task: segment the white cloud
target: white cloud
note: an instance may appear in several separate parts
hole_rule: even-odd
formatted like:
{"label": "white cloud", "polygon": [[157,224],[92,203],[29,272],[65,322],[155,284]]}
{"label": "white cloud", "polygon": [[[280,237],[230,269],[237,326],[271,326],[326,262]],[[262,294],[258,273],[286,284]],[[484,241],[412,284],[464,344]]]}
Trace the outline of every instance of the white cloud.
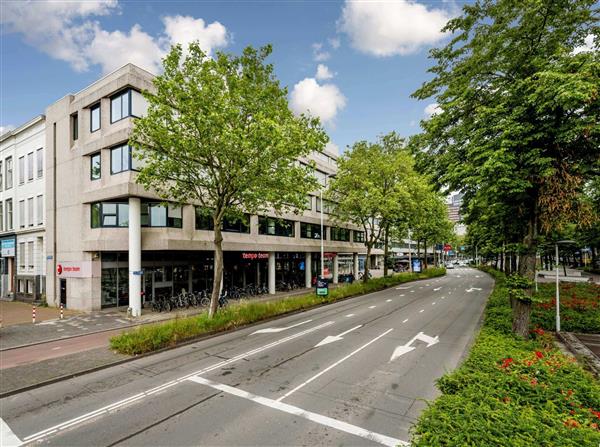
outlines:
{"label": "white cloud", "polygon": [[594,42],[594,36],[593,34],[589,34],[584,40],[584,44],[581,46],[574,48],[573,53],[574,54],[578,54],[584,52],[590,52],[594,50],[595,49]]}
{"label": "white cloud", "polygon": [[425,107],[424,112],[427,117],[432,117],[430,116],[436,115],[442,112],[442,110],[437,103],[432,103],[430,104],[429,104]]}
{"label": "white cloud", "polygon": [[334,77],[334,75],[325,64],[318,64],[317,69],[317,71],[315,77],[316,79],[321,81],[330,79]]}
{"label": "white cloud", "polygon": [[334,119],[339,111],[345,107],[346,103],[346,99],[337,86],[330,84],[319,85],[315,78],[306,78],[294,85],[290,99],[290,105],[292,109],[296,114],[307,113],[320,118],[323,122],[332,124]]}
{"label": "white cloud", "polygon": [[14,129],[16,127],[12,125],[3,125],[5,126],[0,126],[0,135],[2,135]]}
{"label": "white cloud", "polygon": [[412,0],[402,0],[383,2],[364,1],[354,2],[347,0],[343,8],[341,17],[338,22],[338,28],[349,36],[352,46],[362,52],[380,57],[411,54],[419,51],[421,47],[435,44],[445,37],[441,30],[451,16],[450,12],[442,9],[431,8]]}
{"label": "white cloud", "polygon": [[340,39],[336,37],[334,38],[327,39],[331,47],[335,50],[336,50],[340,47],[341,43]]}
{"label": "white cloud", "polygon": [[315,43],[312,45],[313,51],[313,56],[314,60],[318,62],[322,62],[328,60],[330,57],[330,53],[324,50],[323,49],[323,44],[321,43]]}
{"label": "white cloud", "polygon": [[164,32],[157,36],[152,36],[144,31],[137,23],[128,31],[117,30],[113,31],[104,30],[94,18],[111,14],[118,10],[117,0],[72,2],[9,2],[3,5],[4,10],[0,20],[8,31],[23,34],[25,41],[56,59],[67,61],[77,71],[84,71],[95,65],[100,65],[105,74],[127,63],[133,63],[154,72],[160,71],[161,60],[169,50],[172,44],[181,43],[185,49],[191,41],[198,40],[200,45],[207,54],[211,54],[214,49],[227,45],[229,38],[226,28],[218,22],[207,24],[201,19],[181,15],[163,17]]}

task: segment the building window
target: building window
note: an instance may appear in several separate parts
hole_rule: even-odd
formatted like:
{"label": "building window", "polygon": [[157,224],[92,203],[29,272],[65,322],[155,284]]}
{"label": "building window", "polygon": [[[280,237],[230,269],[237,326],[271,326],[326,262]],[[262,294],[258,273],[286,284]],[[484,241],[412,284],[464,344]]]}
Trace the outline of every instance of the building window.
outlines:
{"label": "building window", "polygon": [[43,225],[44,221],[44,212],[43,199],[43,195],[38,195],[37,198],[37,221],[38,225]]}
{"label": "building window", "polygon": [[290,237],[294,237],[295,232],[294,229],[294,222],[290,220],[281,219],[270,217],[259,216],[259,234],[279,236]]}
{"label": "building window", "polygon": [[74,113],[76,114],[71,115],[71,133],[72,141],[74,141],[78,140],[78,113]]}
{"label": "building window", "polygon": [[27,199],[28,220],[28,226],[33,226],[34,224],[34,217],[33,212],[34,214],[34,208],[33,197]]}
{"label": "building window", "polygon": [[5,203],[6,215],[6,230],[12,230],[13,228],[13,203],[12,199],[7,199]]}
{"label": "building window", "polygon": [[227,232],[250,233],[250,214],[244,214],[244,216],[236,219],[224,218],[222,227],[222,231]]}
{"label": "building window", "polygon": [[90,132],[94,132],[100,129],[101,125],[101,114],[100,103],[97,103],[90,108]]}
{"label": "building window", "polygon": [[0,202],[0,231],[4,231],[4,222],[3,217],[4,219],[3,210],[3,204],[4,203]]}
{"label": "building window", "polygon": [[353,232],[354,242],[365,242],[365,232],[363,231],[354,230]]}
{"label": "building window", "polygon": [[332,227],[330,231],[331,233],[331,240],[334,241],[338,241],[349,242],[350,240],[350,230],[345,228],[336,227]]}
{"label": "building window", "polygon": [[34,156],[33,152],[27,154],[27,177],[28,181],[29,181],[33,180],[34,176]]}
{"label": "building window", "polygon": [[19,184],[23,184],[25,181],[25,157],[23,156],[18,158],[18,162],[19,182]]}
{"label": "building window", "polygon": [[212,216],[206,212],[203,213],[203,208],[196,206],[195,209],[195,226],[196,230],[207,230],[211,231],[214,230],[214,224]]}
{"label": "building window", "polygon": [[[331,212],[333,208],[333,203],[330,201],[326,200],[322,200],[318,197],[316,200],[316,210],[317,212],[321,212],[321,208],[323,208],[323,213],[326,214],[331,214]],[[323,206],[320,205],[322,204]]]}
{"label": "building window", "polygon": [[18,262],[20,269],[24,270],[25,268],[26,263],[25,254],[25,242],[20,242],[19,245],[19,254],[18,252],[19,258],[19,262]]}
{"label": "building window", "polygon": [[43,175],[43,169],[44,171],[43,164],[43,148],[41,148],[36,151],[37,159],[37,178],[41,178]]}
{"label": "building window", "polygon": [[91,204],[91,228],[110,227],[128,227],[129,210],[128,203],[116,202],[100,202]]}
{"label": "building window", "polygon": [[131,115],[131,90],[125,90],[111,98],[111,123],[118,121]]}
{"label": "building window", "polygon": [[128,145],[120,145],[122,146],[115,147],[111,149],[111,174],[115,174],[129,170],[138,171],[141,169],[141,161],[136,159],[132,155],[133,152],[131,147]]}
{"label": "building window", "polygon": [[2,161],[0,161],[0,191],[4,190],[3,189],[3,170]]}
{"label": "building window", "polygon": [[25,202],[26,201],[23,200],[19,201],[19,226],[20,228],[24,228],[25,226]]}
{"label": "building window", "polygon": [[12,157],[7,157],[5,161],[6,179],[6,188],[4,189],[8,189],[12,188],[13,184],[13,174]]}
{"label": "building window", "polygon": [[182,207],[170,204],[166,206],[161,203],[141,203],[141,227],[159,227],[182,228]]}
{"label": "building window", "polygon": [[[316,239],[321,239],[321,224],[313,224],[301,222],[300,227],[301,225],[301,238]],[[326,228],[327,227],[323,226],[323,239],[326,239]]]}
{"label": "building window", "polygon": [[28,256],[27,254],[28,264],[28,269],[33,271],[34,267],[34,243],[33,241],[29,241],[28,243],[27,241],[27,250]]}
{"label": "building window", "polygon": [[101,178],[101,153],[97,153],[90,156],[90,179],[92,180],[96,180]]}

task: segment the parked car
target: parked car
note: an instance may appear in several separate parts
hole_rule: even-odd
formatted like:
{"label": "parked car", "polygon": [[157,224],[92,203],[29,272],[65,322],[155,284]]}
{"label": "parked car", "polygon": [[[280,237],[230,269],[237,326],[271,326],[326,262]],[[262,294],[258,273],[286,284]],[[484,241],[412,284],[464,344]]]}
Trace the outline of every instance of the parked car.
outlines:
{"label": "parked car", "polygon": [[448,269],[453,269],[455,268],[453,264],[451,262],[447,262],[445,266],[447,270]]}

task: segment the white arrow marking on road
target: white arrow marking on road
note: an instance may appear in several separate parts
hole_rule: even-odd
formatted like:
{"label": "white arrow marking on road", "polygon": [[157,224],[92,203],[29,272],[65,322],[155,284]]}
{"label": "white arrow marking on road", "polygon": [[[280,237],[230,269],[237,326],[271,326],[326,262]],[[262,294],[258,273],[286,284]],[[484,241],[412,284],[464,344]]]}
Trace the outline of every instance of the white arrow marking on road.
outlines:
{"label": "white arrow marking on road", "polygon": [[285,327],[273,328],[267,328],[259,330],[256,331],[249,335],[251,335],[265,333],[277,333],[289,329],[311,322],[313,320],[308,320],[289,326]]}
{"label": "white arrow marking on road", "polygon": [[14,447],[21,446],[22,442],[12,431],[6,422],[0,417],[0,445],[8,447]]}
{"label": "white arrow marking on road", "polygon": [[439,336],[433,337],[427,335],[422,332],[417,333],[410,341],[403,345],[396,347],[390,359],[390,363],[391,362],[406,353],[417,348],[411,346],[417,339],[426,343],[428,348],[429,347],[439,343]]}
{"label": "white arrow marking on road", "polygon": [[354,327],[335,336],[329,336],[325,337],[321,342],[314,346],[317,347],[321,346],[337,341],[342,340],[344,335],[345,335],[363,326],[362,325],[362,324]]}
{"label": "white arrow marking on road", "polygon": [[442,287],[437,287],[439,288],[435,288],[432,290],[437,291],[441,290]]}
{"label": "white arrow marking on road", "polygon": [[480,291],[483,289],[479,288],[472,287],[468,289],[466,289],[466,292],[472,292],[476,290]]}

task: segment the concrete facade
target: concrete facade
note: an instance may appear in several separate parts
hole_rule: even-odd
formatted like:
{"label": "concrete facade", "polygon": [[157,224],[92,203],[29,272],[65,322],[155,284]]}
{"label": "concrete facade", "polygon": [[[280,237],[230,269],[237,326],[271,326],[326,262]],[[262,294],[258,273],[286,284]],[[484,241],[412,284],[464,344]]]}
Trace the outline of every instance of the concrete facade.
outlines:
{"label": "concrete facade", "polygon": [[21,126],[0,136],[0,238],[2,249],[2,256],[0,282],[0,296],[4,298],[13,298],[30,301],[43,299],[45,295],[46,266],[45,261],[45,215],[44,211],[45,195],[45,117],[40,115]]}
{"label": "concrete facade", "polygon": [[[173,216],[182,227],[141,227],[137,225],[107,227],[103,225],[114,218],[101,212],[102,225],[94,229],[93,210],[118,202],[130,213],[132,203],[147,204],[158,199],[135,182],[136,172],[128,169],[113,173],[115,153],[112,149],[126,143],[136,117],[130,116],[111,123],[111,98],[125,89],[136,91],[153,88],[151,74],[129,63],[76,94],[66,96],[46,109],[46,207],[47,271],[52,273],[47,276],[48,302],[57,306],[62,300],[66,307],[90,311],[109,305],[106,298],[115,276],[120,297],[139,293],[133,276],[144,271],[144,278],[140,278],[142,293],[167,287],[169,271],[160,265],[161,258],[170,258],[172,284],[188,264],[189,291],[195,275],[209,276],[209,261],[213,251],[213,231],[197,229],[195,207],[187,204],[180,210],[168,208],[168,220]],[[278,272],[287,267],[316,269],[320,262],[306,262],[306,256],[316,256],[320,250],[320,240],[301,236],[301,223],[320,224],[320,205],[318,195],[310,197],[310,207],[301,214],[267,215],[293,221],[294,235],[290,237],[259,234],[259,216],[249,216],[249,233],[223,231],[223,248],[234,266],[243,265],[243,272],[234,270],[228,273],[230,283],[238,280],[237,275],[244,275],[243,282],[267,283],[270,290],[275,283],[273,268]],[[366,252],[363,242],[353,242],[354,234],[350,235],[350,242],[332,241],[330,229],[334,225],[325,214],[326,238],[324,248],[333,271],[352,273],[356,254]],[[318,153],[311,155],[322,177],[336,174],[335,154]],[[245,256],[251,258],[252,253],[269,255],[263,260],[257,258],[256,267],[237,261]],[[93,131],[91,127],[92,110],[100,104],[100,129]],[[92,157],[100,154],[99,178],[92,179]],[[136,237],[141,237],[141,259],[131,259]],[[129,98],[134,107],[143,111],[145,106],[133,93]],[[347,254],[348,263],[337,268],[338,254]],[[308,273],[303,269],[301,283],[308,283]],[[251,268],[253,277],[247,278],[246,268]],[[350,225],[341,225],[354,231],[360,230]],[[122,218],[117,210],[114,222]],[[147,219],[154,219],[149,210]],[[147,276],[153,268],[152,279]],[[130,224],[136,219],[128,218]]]}

